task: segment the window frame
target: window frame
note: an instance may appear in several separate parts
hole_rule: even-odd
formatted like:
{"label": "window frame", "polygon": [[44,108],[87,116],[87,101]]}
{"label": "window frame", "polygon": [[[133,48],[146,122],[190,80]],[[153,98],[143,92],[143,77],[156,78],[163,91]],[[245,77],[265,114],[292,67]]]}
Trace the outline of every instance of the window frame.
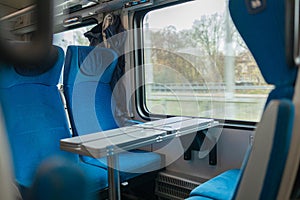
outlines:
{"label": "window frame", "polygon": [[[133,22],[134,25],[133,28],[140,31],[134,31],[134,44],[137,50],[134,50],[134,65],[135,71],[134,75],[136,85],[142,85],[142,87],[136,89],[135,94],[135,99],[136,111],[139,116],[144,120],[158,119],[163,118],[174,117],[174,115],[170,115],[166,114],[167,115],[152,113],[148,110],[146,103],[146,92],[144,84],[145,82],[145,72],[144,67],[137,67],[140,66],[144,66],[144,47],[143,22],[146,15],[149,12],[164,8],[171,6],[178,5],[189,1],[177,1],[179,2],[174,2],[152,7],[147,9],[138,11],[134,13]],[[223,119],[213,118],[213,119],[222,121],[224,128],[250,130],[250,131],[254,130],[258,122],[252,121],[239,120],[229,119]]]}

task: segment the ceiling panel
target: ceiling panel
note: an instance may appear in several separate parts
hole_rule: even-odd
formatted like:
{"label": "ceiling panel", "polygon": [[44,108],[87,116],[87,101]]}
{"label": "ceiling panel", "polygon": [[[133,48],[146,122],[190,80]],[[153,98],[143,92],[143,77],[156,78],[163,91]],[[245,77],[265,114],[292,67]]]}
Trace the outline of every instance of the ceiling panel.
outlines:
{"label": "ceiling panel", "polygon": [[34,0],[1,0],[0,4],[4,6],[5,6],[16,9],[21,9],[33,4]]}

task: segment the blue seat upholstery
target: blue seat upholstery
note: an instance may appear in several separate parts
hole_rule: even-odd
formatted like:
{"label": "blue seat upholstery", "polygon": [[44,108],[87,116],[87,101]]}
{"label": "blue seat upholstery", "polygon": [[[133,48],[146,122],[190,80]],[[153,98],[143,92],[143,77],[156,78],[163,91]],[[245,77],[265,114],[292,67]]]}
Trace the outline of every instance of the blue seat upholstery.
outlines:
{"label": "blue seat upholstery", "polygon": [[294,120],[294,104],[289,100],[275,100],[270,102],[262,117],[262,119],[257,129],[253,146],[251,151],[246,157],[241,171],[237,170],[231,170],[224,173],[195,188],[190,195],[201,198],[204,197],[215,199],[229,200],[230,199],[276,199],[281,180],[284,170],[290,146],[292,132]]}
{"label": "blue seat upholstery", "polygon": [[211,198],[200,196],[192,196],[186,199],[184,200],[214,200]]}
{"label": "blue seat upholstery", "polygon": [[[64,70],[64,91],[68,109],[74,134],[79,136],[85,134],[118,128],[117,124],[114,119],[113,112],[114,102],[110,83],[114,69],[117,63],[117,55],[112,49],[86,46],[69,46],[67,52]],[[119,154],[120,171],[121,181],[127,180],[138,175],[138,174],[160,169],[162,161],[160,155],[155,153],[138,150],[134,150]],[[107,169],[106,158],[95,159],[93,158],[83,156],[82,159],[87,163]]]}
{"label": "blue seat upholstery", "polygon": [[238,184],[238,181],[240,177],[240,170],[236,169],[234,169],[225,172],[218,176],[217,176],[210,180],[202,184],[201,183],[201,187],[196,187],[190,194],[190,196],[199,196],[206,197],[214,199],[232,199],[234,192],[235,191]]}
{"label": "blue seat upholstery", "polygon": [[295,111],[293,103],[289,100],[276,100],[270,102],[257,129],[254,144],[241,175],[241,178],[236,196],[239,199],[245,199],[246,197],[250,197],[250,199],[276,199],[289,151],[293,130]]}
{"label": "blue seat upholstery", "polygon": [[89,195],[87,185],[87,180],[81,169],[76,165],[61,157],[53,157],[48,159],[41,164],[39,168],[32,187],[29,193],[29,199],[40,200],[63,200],[67,199],[78,200],[87,200]]}
{"label": "blue seat upholstery", "polygon": [[82,135],[94,132],[116,128],[118,127],[114,119],[112,111],[112,92],[109,84],[113,72],[117,62],[117,56],[115,52],[109,49],[99,48],[94,49],[94,47],[69,46],[67,50],[66,59],[64,69],[64,77],[63,81],[64,87],[64,91],[70,115],[74,135]]}
{"label": "blue seat upholstery", "polygon": [[267,3],[267,7],[262,11],[255,14],[249,13],[245,1],[235,0],[230,0],[229,3],[230,14],[235,25],[241,36],[247,45],[257,63],[266,82],[275,86],[274,90],[269,95],[267,102],[274,99],[284,99],[282,98],[292,99],[294,91],[294,86],[297,75],[297,67],[293,67],[289,66],[285,54],[285,0],[275,0]]}
{"label": "blue seat upholstery", "polygon": [[71,135],[61,97],[57,87],[64,59],[64,53],[61,48],[55,47],[58,52],[58,57],[56,62],[53,67],[46,72],[41,74],[27,76],[19,74],[14,66],[6,65],[0,67],[0,99],[5,119],[8,138],[11,149],[13,160],[15,177],[18,184],[26,188],[31,187],[35,172],[42,161],[53,155],[60,156],[73,162],[82,167],[85,173],[88,177],[90,186],[89,190],[94,192],[107,187],[107,178],[105,170],[79,162],[77,155],[59,150],[60,139],[71,137]]}
{"label": "blue seat upholstery", "polygon": [[[269,102],[275,99],[293,99],[294,87],[297,75],[297,68],[295,67],[288,66],[285,54],[285,0],[276,0],[268,2],[266,8],[254,13],[250,13],[247,7],[247,1],[234,0],[230,0],[229,3],[230,14],[235,25],[256,61],[265,80],[268,84],[272,84],[276,87],[270,92],[266,103],[266,107],[269,103]],[[209,193],[212,197],[224,192],[223,199],[230,199],[230,195],[228,197],[228,192],[222,191],[217,191]],[[233,176],[231,185],[239,185],[235,180],[240,180],[237,173],[235,178]],[[218,187],[225,187],[227,181],[219,181],[217,188]],[[215,179],[220,180],[226,179],[226,173],[220,175]],[[207,183],[200,186],[201,190],[197,189],[198,191],[202,191],[202,187],[211,186]],[[247,157],[246,155],[245,161],[247,161]],[[232,190],[231,194],[235,194]]]}

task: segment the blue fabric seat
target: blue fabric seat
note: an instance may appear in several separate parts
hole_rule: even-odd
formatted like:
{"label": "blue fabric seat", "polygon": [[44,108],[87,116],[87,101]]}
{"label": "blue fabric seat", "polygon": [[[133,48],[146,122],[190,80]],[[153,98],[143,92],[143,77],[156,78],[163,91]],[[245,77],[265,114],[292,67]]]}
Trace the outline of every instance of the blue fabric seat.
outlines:
{"label": "blue fabric seat", "polygon": [[231,170],[224,173],[195,188],[190,194],[190,196],[201,199],[202,197],[222,200],[237,199],[276,199],[280,185],[289,151],[294,121],[294,104],[289,100],[273,100],[268,105],[262,117],[262,119],[257,129],[253,146],[251,150],[245,159],[241,170]]}
{"label": "blue fabric seat", "polygon": [[55,47],[58,53],[58,57],[56,62],[51,69],[41,74],[29,75],[20,74],[20,70],[17,70],[14,66],[6,65],[0,67],[0,99],[3,111],[8,137],[13,159],[15,179],[18,184],[26,188],[31,187],[36,170],[43,160],[53,156],[59,156],[69,160],[82,168],[84,172],[88,177],[89,191],[94,192],[107,187],[107,171],[102,169],[79,162],[78,156],[74,154],[59,150],[60,139],[71,137],[71,135],[61,97],[57,87],[64,59],[64,53],[61,48]]}
{"label": "blue fabric seat", "polygon": [[224,199],[229,200],[227,199],[232,199],[240,177],[240,170],[236,169],[234,169],[225,172],[218,176],[217,176],[210,180],[200,185],[200,187],[196,187],[190,194],[190,196],[201,196],[210,198],[215,199]]}
{"label": "blue fabric seat", "polygon": [[186,199],[187,200],[212,200],[214,199],[206,197],[200,196],[192,196]]}
{"label": "blue fabric seat", "polygon": [[43,162],[39,167],[31,189],[30,190],[28,199],[41,200],[63,200],[67,199],[78,200],[87,200],[89,197],[87,185],[87,181],[86,177],[80,168],[67,160],[61,157],[52,157]]}
{"label": "blue fabric seat", "polygon": [[[110,83],[112,75],[117,63],[117,55],[112,49],[86,46],[69,46],[67,51],[64,72],[64,92],[74,134],[78,136],[111,129],[118,128],[117,123],[115,122],[113,112],[115,104]],[[137,150],[133,150],[128,152],[120,153],[119,157],[121,181],[127,180],[136,176],[139,174],[160,169],[162,164],[162,156],[156,153]],[[82,156],[84,162],[107,169],[106,158],[95,159],[93,158]]]}
{"label": "blue fabric seat", "polygon": [[230,0],[229,3],[230,14],[235,25],[241,36],[244,40],[252,54],[266,82],[275,86],[275,87],[268,97],[266,105],[267,105],[269,101],[276,99],[293,99],[294,87],[297,75],[298,68],[296,67],[289,66],[285,54],[285,0],[275,0],[267,4],[266,8],[259,12],[254,14],[249,12],[245,2],[237,0]]}
{"label": "blue fabric seat", "polygon": [[[288,63],[285,56],[285,10],[284,0],[275,0],[267,3],[267,8],[261,10],[257,12],[251,13],[250,12],[246,2],[238,0],[230,0],[229,3],[230,14],[235,25],[248,47],[256,61],[265,80],[268,84],[272,84],[276,87],[270,92],[266,103],[266,107],[269,103],[269,102],[275,99],[287,99],[291,100],[293,98],[295,81],[297,76],[297,68],[288,66]],[[224,192],[224,195],[219,196],[217,199],[231,199],[230,195],[228,197],[228,191],[215,191],[210,193],[210,195],[215,197]],[[210,186],[209,182],[198,187],[190,194],[194,194],[195,191],[203,191],[202,187]],[[239,180],[238,174],[232,178],[230,185],[238,185],[237,179]],[[226,188],[227,181],[218,181],[219,185],[214,187],[222,187]],[[216,177],[217,180],[224,180],[221,178],[226,178],[226,172]],[[234,195],[234,190],[230,192]],[[214,181],[215,177],[211,180]]]}

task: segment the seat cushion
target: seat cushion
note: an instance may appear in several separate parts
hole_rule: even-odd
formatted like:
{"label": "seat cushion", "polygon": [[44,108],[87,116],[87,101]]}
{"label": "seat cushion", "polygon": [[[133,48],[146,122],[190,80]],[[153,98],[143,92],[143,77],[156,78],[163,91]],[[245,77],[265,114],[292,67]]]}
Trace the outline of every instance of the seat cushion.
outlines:
{"label": "seat cushion", "polygon": [[225,200],[232,199],[233,196],[236,189],[237,184],[238,186],[238,181],[240,177],[240,170],[236,169],[234,169],[225,172],[196,187],[190,194],[191,197],[196,196],[200,196],[209,198],[214,199]]}
{"label": "seat cushion", "polygon": [[[121,181],[125,181],[135,177],[139,175],[139,174],[146,173],[152,171],[157,170],[161,168],[161,163],[163,163],[162,156],[159,154],[151,152],[148,152],[140,150],[131,150],[133,151],[124,152],[119,154],[119,168]],[[107,162],[106,157],[105,157],[98,159],[91,158],[87,157],[83,157],[84,162],[95,166],[101,167],[101,169],[107,169]]]}
{"label": "seat cushion", "polygon": [[95,189],[101,189],[106,186],[105,182],[107,182],[104,170],[100,170],[93,166],[88,166],[85,164],[79,164],[75,162],[62,157],[55,156],[48,159],[43,162],[39,167],[37,172],[32,186],[29,191],[29,195],[24,199],[55,200],[64,200],[68,199],[77,200],[83,200],[90,199],[96,196]]}
{"label": "seat cushion", "polygon": [[190,197],[184,200],[213,200],[211,198],[200,196],[193,196],[191,197]]}
{"label": "seat cushion", "polygon": [[91,193],[96,193],[96,192],[105,188],[108,187],[108,181],[107,174],[107,170],[81,162],[79,162],[79,165],[86,177],[88,182],[88,192]]}

